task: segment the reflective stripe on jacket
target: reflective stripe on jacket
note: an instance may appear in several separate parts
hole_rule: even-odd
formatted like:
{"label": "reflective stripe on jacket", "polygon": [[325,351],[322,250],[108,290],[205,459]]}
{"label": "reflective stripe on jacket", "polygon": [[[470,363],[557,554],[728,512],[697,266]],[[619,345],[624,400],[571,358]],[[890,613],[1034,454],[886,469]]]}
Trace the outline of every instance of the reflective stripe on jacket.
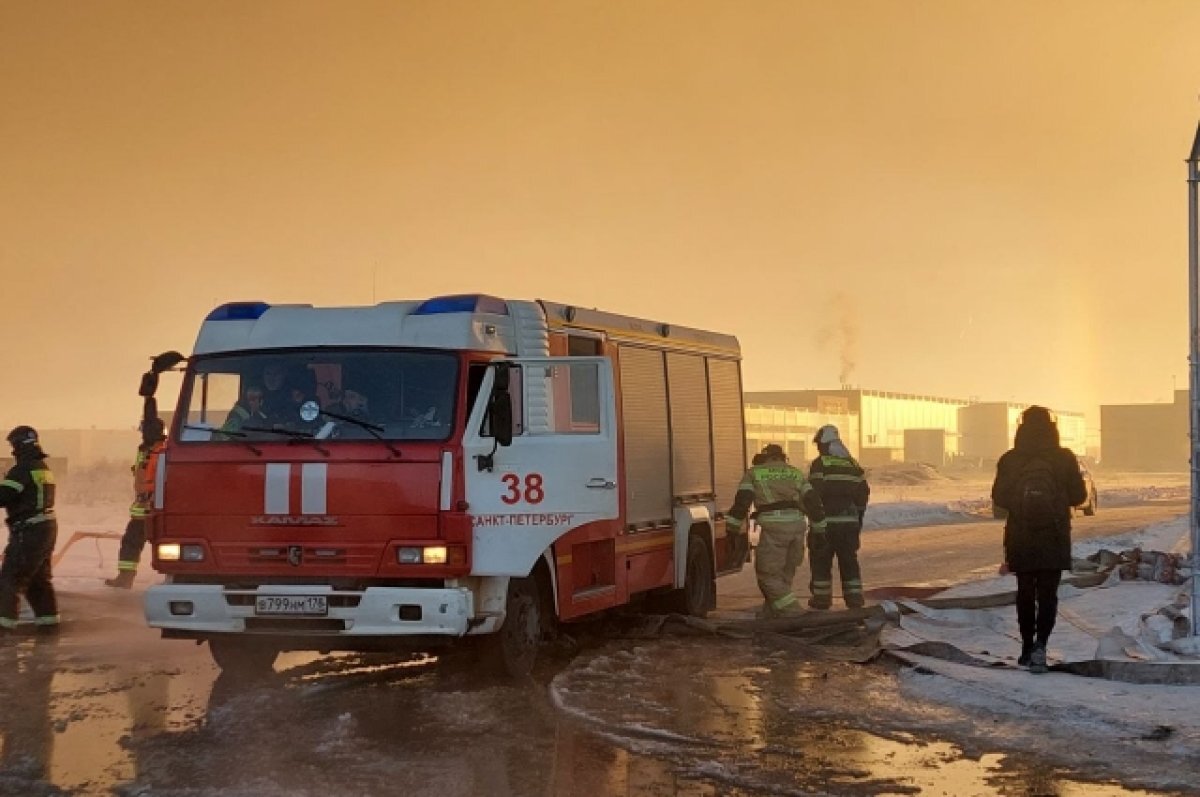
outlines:
{"label": "reflective stripe on jacket", "polygon": [[779,461],[773,461],[755,466],[746,471],[739,485],[733,506],[728,513],[727,525],[734,530],[739,529],[747,516],[751,505],[759,508],[759,519],[764,522],[799,522],[804,514],[815,524],[825,520],[825,512],[819,497],[800,469]]}
{"label": "reflective stripe on jacket", "polygon": [[809,477],[820,496],[830,523],[860,523],[861,514],[866,508],[869,501],[870,490],[863,470],[853,458],[824,455],[812,460]]}
{"label": "reflective stripe on jacket", "polygon": [[0,481],[0,505],[7,510],[7,521],[10,526],[27,525],[30,521],[39,522],[53,518],[56,493],[55,480],[44,459],[19,460]]}
{"label": "reflective stripe on jacket", "polygon": [[148,449],[140,446],[134,464],[131,469],[134,476],[134,491],[135,497],[130,509],[130,517],[139,518],[146,517],[153,508],[157,462],[165,445],[165,441],[158,441]]}

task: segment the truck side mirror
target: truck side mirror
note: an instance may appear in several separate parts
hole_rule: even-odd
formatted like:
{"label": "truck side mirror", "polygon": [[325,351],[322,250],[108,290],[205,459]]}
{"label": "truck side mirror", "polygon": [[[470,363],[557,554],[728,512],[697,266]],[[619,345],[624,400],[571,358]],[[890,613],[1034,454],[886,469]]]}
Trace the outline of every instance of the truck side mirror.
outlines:
{"label": "truck side mirror", "polygon": [[511,445],[513,437],[513,411],[511,395],[506,391],[501,393],[498,388],[493,392],[489,408],[490,429],[498,445],[507,447]]}
{"label": "truck side mirror", "polygon": [[154,396],[157,390],[159,382],[159,374],[153,371],[149,371],[143,374],[139,388],[138,395],[144,398],[149,398]]}
{"label": "truck side mirror", "polygon": [[506,362],[497,362],[495,366],[495,376],[489,406],[489,428],[498,445],[507,447],[511,444],[513,436],[513,406],[510,392],[511,372],[511,365]]}

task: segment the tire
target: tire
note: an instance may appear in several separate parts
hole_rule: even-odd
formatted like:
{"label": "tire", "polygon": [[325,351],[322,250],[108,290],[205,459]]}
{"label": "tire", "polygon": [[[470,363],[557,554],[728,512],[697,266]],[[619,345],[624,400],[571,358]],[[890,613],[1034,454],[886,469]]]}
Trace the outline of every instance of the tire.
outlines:
{"label": "tire", "polygon": [[273,645],[266,641],[234,635],[226,637],[214,637],[209,639],[208,644],[210,652],[215,662],[222,672],[241,677],[266,677],[274,672],[273,666],[279,650]]}
{"label": "tire", "polygon": [[716,588],[712,557],[707,541],[698,534],[691,534],[689,538],[684,583],[681,588],[671,593],[668,605],[676,613],[703,618],[716,606]]}
{"label": "tire", "polygon": [[516,679],[528,677],[532,671],[549,626],[547,611],[548,602],[534,577],[512,578],[509,583],[504,623],[498,631],[481,639],[484,667],[491,673]]}

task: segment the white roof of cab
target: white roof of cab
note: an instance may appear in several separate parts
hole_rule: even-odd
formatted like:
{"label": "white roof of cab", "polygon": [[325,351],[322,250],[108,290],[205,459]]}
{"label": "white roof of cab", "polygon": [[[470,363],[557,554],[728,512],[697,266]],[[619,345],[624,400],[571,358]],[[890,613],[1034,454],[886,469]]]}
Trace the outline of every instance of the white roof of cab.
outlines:
{"label": "white roof of cab", "polygon": [[317,308],[310,305],[285,305],[267,306],[254,318],[215,318],[223,308],[214,311],[201,327],[193,353],[199,355],[269,349],[321,347],[391,347],[477,350],[512,353],[513,325],[511,317],[492,313],[450,312],[431,314],[413,314],[423,303],[419,301],[384,302],[374,306]]}

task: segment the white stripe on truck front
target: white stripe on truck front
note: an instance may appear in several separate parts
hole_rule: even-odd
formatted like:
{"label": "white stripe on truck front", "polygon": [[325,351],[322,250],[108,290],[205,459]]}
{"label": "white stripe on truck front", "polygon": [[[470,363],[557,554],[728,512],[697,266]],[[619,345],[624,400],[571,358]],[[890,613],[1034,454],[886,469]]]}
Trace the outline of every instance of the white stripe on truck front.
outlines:
{"label": "white stripe on truck front", "polygon": [[453,456],[451,452],[446,451],[442,453],[441,468],[441,477],[439,503],[439,508],[444,511],[450,510],[453,491]]}
{"label": "white stripe on truck front", "polygon": [[266,466],[264,497],[264,514],[289,514],[290,508],[290,477],[291,465],[286,463],[267,463]]}
{"label": "white stripe on truck front", "polygon": [[306,463],[301,466],[301,515],[325,515],[327,511],[327,477],[328,465],[324,463]]}
{"label": "white stripe on truck front", "polygon": [[[304,515],[327,515],[328,463],[306,463],[301,465],[300,474],[301,502],[300,513]],[[291,502],[290,485],[292,470],[292,465],[288,463],[269,463],[265,466],[264,497],[264,514],[286,515],[291,513]]]}

